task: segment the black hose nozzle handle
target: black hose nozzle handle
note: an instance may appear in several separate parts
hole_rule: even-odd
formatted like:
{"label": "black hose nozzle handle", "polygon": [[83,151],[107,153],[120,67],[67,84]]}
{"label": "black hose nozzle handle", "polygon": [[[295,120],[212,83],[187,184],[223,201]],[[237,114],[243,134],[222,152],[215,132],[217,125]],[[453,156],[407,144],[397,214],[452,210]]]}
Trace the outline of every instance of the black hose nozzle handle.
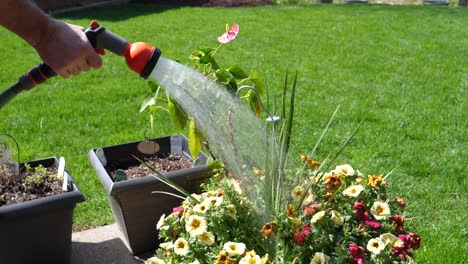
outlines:
{"label": "black hose nozzle handle", "polygon": [[0,95],[0,109],[14,97],[22,91],[29,90],[34,87],[57,75],[53,69],[49,66],[43,62],[38,65],[34,67],[26,73],[20,77],[16,83],[2,93]]}

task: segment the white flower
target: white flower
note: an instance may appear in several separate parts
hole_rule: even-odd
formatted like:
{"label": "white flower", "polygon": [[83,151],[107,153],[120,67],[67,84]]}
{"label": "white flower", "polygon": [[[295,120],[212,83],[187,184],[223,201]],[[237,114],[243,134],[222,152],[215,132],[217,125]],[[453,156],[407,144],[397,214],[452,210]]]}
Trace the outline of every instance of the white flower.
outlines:
{"label": "white flower", "polygon": [[223,201],[223,197],[208,197],[207,199],[203,201],[203,204],[205,204],[210,207],[217,207],[221,205]]}
{"label": "white flower", "polygon": [[200,216],[195,215],[191,215],[188,219],[185,226],[186,231],[189,232],[190,235],[195,237],[204,233],[207,231],[207,223],[206,219]]}
{"label": "white flower", "polygon": [[331,213],[331,218],[330,216],[331,222],[332,220],[335,224],[339,225],[343,225],[344,223],[344,219],[339,212],[338,212],[334,210],[332,210]]}
{"label": "white flower", "polygon": [[369,240],[367,246],[367,250],[374,254],[380,254],[380,253],[385,247],[385,243],[379,238],[374,238]]}
{"label": "white flower", "polygon": [[261,258],[257,255],[253,256],[253,257],[250,255],[246,255],[240,260],[239,264],[260,264],[262,263]]}
{"label": "white flower", "polygon": [[171,250],[174,246],[175,245],[171,242],[164,242],[166,243],[161,243],[160,242],[159,247],[162,249],[166,251]]}
{"label": "white flower", "polygon": [[200,264],[200,262],[196,259],[195,261],[188,263],[191,264]]}
{"label": "white flower", "polygon": [[245,251],[246,247],[244,243],[243,243],[228,242],[224,244],[223,248],[228,254],[229,255],[242,255]]}
{"label": "white flower", "polygon": [[316,200],[314,199],[316,198],[315,195],[314,196],[310,190],[307,193],[307,194],[302,203],[303,206],[311,204],[311,203]]}
{"label": "white flower", "polygon": [[188,254],[189,250],[189,246],[188,241],[183,238],[178,238],[174,243],[174,253],[184,256]]}
{"label": "white flower", "polygon": [[164,214],[160,217],[159,221],[158,221],[156,226],[157,230],[160,230],[163,226],[167,224],[166,220],[165,219],[165,214]]}
{"label": "white flower", "polygon": [[213,234],[210,232],[206,232],[202,234],[197,236],[201,244],[206,245],[211,245],[215,242],[215,238]]}
{"label": "white flower", "polygon": [[346,175],[346,176],[350,176],[354,175],[354,170],[350,165],[346,164],[342,165],[340,165],[335,168],[335,172]]}
{"label": "white flower", "polygon": [[311,221],[312,225],[313,224],[317,222],[322,220],[325,214],[325,211],[322,211],[315,213],[312,218]]}
{"label": "white flower", "polygon": [[371,214],[376,218],[374,219],[381,220],[386,219],[390,217],[390,209],[388,204],[384,202],[375,201],[373,205],[370,210]]}
{"label": "white flower", "polygon": [[210,208],[210,204],[209,203],[205,203],[203,202],[199,204],[197,204],[193,207],[193,211],[199,213],[203,214],[207,212],[206,211]]}
{"label": "white flower", "polygon": [[313,258],[310,263],[311,264],[325,264],[329,263],[330,257],[321,252],[316,252]]}
{"label": "white flower", "polygon": [[390,233],[385,233],[381,235],[380,234],[380,238],[383,242],[384,240],[385,245],[391,244],[389,245],[392,247],[399,247],[403,246],[403,242],[397,238],[397,237]]}
{"label": "white flower", "polygon": [[352,185],[350,186],[342,192],[344,196],[353,197],[357,197],[364,189],[365,188],[361,185]]}
{"label": "white flower", "polygon": [[164,260],[160,259],[157,257],[153,257],[148,259],[145,261],[145,264],[165,264]]}

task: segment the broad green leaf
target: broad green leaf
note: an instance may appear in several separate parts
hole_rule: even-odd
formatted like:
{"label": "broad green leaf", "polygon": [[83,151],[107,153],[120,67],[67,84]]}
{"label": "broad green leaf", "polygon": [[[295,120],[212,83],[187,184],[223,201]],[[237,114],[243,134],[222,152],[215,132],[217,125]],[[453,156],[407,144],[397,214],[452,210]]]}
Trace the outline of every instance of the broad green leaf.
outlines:
{"label": "broad green leaf", "polygon": [[200,152],[202,148],[202,138],[200,133],[196,127],[193,119],[189,119],[189,143],[190,153],[193,159],[197,157]]}
{"label": "broad green leaf", "polygon": [[257,70],[252,70],[251,73],[250,78],[254,84],[254,87],[257,91],[259,96],[262,97],[263,97],[265,90],[264,78],[263,77]]}
{"label": "broad green leaf", "polygon": [[249,77],[237,64],[233,64],[228,70],[235,78],[240,79],[245,79]]}
{"label": "broad green leaf", "polygon": [[179,132],[182,133],[183,129],[184,129],[187,123],[187,116],[186,114],[175,101],[171,98],[169,98],[168,103],[168,109],[172,120]]}

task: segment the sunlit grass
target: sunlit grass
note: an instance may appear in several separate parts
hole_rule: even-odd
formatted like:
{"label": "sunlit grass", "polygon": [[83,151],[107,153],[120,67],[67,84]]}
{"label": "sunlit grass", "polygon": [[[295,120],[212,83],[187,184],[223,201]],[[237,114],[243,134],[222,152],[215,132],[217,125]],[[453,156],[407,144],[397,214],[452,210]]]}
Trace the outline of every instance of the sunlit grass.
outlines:
{"label": "sunlit grass", "polygon": [[[285,73],[298,70],[298,85],[292,151],[296,154],[310,151],[334,111],[340,104],[340,110],[318,150],[318,160],[334,152],[363,118],[367,121],[341,156],[340,163],[348,163],[368,174],[386,173],[398,165],[390,180],[394,191],[405,196],[409,203],[408,214],[414,216],[412,225],[423,237],[422,247],[416,255],[420,263],[462,263],[468,253],[467,220],[466,144],[467,132],[466,104],[468,79],[468,46],[467,9],[413,6],[351,5],[277,6],[255,8],[169,8],[141,5],[131,5],[124,7],[97,9],[63,15],[59,19],[85,26],[96,18],[102,25],[132,42],[144,41],[159,47],[165,57],[189,63],[188,56],[196,46],[217,46],[216,37],[224,31],[224,23],[240,23],[240,33],[236,41],[225,47],[218,60],[227,64],[237,62],[244,68],[255,68],[264,73],[271,88],[279,90]],[[86,157],[91,148],[175,133],[165,113],[161,112],[153,134],[148,132],[148,115],[138,113],[147,84],[127,68],[123,59],[109,53],[105,57],[102,69],[66,79],[57,78],[29,92],[21,94],[0,111],[0,132],[12,134],[22,146],[22,161],[56,155],[66,157],[68,169],[86,195],[87,202],[76,207],[75,229],[104,225],[113,221],[106,196]],[[31,67],[39,62],[39,58],[29,46],[9,32],[0,28],[1,85],[6,88]]]}

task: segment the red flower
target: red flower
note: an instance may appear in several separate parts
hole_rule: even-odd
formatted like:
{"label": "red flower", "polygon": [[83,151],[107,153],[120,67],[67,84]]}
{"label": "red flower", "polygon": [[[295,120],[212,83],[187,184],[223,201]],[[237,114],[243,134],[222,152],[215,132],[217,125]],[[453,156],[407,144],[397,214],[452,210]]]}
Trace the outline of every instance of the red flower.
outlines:
{"label": "red flower", "polygon": [[226,24],[226,32],[218,38],[218,41],[221,43],[226,44],[234,40],[239,32],[239,25],[237,24],[233,24],[232,29],[230,29],[228,24]]}
{"label": "red flower", "polygon": [[389,218],[389,219],[391,222],[395,224],[395,232],[398,233],[402,233],[404,228],[404,217],[400,215],[394,215]]}
{"label": "red flower", "polygon": [[366,211],[366,207],[365,203],[361,201],[356,201],[358,202],[355,202],[353,207],[356,214],[358,218],[364,225],[369,226],[374,229],[378,229],[382,226],[381,225],[378,221],[372,220],[371,216],[370,216],[368,211]]}
{"label": "red flower", "polygon": [[353,261],[350,263],[353,263],[364,264],[365,258],[365,248],[353,243],[350,243],[348,247],[349,249],[350,254]]}
{"label": "red flower", "polygon": [[311,233],[311,226],[310,224],[306,224],[301,228],[296,228],[294,232],[294,239],[297,244],[301,244],[304,243],[305,239],[305,237],[309,236]]}
{"label": "red flower", "polygon": [[409,242],[411,246],[411,248],[415,249],[415,250],[419,249],[421,241],[421,237],[417,234],[413,232],[411,232],[408,234],[409,238]]}

